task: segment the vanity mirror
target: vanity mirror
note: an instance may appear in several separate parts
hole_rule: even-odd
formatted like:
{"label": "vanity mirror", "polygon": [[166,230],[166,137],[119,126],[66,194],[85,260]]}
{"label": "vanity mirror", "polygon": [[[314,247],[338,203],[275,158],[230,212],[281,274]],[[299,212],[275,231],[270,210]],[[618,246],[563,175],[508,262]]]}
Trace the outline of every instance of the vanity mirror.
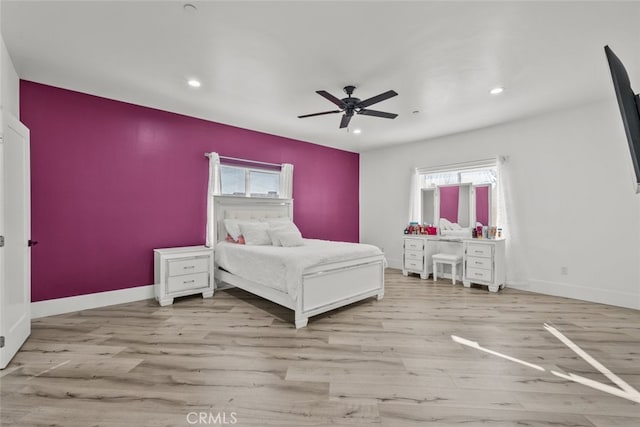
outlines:
{"label": "vanity mirror", "polygon": [[459,184],[454,185],[444,185],[438,187],[439,195],[439,217],[444,218],[452,223],[456,223],[464,228],[471,227],[471,221],[473,216],[471,198],[471,184]]}
{"label": "vanity mirror", "polygon": [[479,185],[473,186],[473,190],[475,194],[475,222],[479,222],[484,226],[495,224],[495,220],[492,220],[492,208],[493,204],[492,195],[492,186],[489,184]]}
{"label": "vanity mirror", "polygon": [[490,225],[492,221],[492,213],[491,184],[472,185],[469,183],[446,185],[421,189],[421,205],[422,223],[429,224],[439,224],[441,218],[446,218],[449,222],[458,224],[463,228],[475,227],[477,221],[484,225]]}

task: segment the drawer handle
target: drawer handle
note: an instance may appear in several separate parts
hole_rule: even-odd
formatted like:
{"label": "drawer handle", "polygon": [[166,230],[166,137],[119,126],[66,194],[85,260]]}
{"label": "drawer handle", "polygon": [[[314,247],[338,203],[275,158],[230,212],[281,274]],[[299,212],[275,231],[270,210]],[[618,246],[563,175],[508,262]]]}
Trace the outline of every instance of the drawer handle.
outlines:
{"label": "drawer handle", "polygon": [[193,283],[196,281],[194,280],[190,280],[186,281],[183,281],[183,284]]}
{"label": "drawer handle", "polygon": [[474,249],[474,253],[480,254],[484,252],[483,251],[475,250]]}
{"label": "drawer handle", "polygon": [[192,266],[184,266],[183,269],[191,269],[195,268],[195,265],[190,265]]}
{"label": "drawer handle", "polygon": [[475,276],[482,276],[482,274],[480,273],[474,273]]}
{"label": "drawer handle", "polygon": [[477,265],[481,265],[484,263],[476,261],[475,260],[475,264]]}

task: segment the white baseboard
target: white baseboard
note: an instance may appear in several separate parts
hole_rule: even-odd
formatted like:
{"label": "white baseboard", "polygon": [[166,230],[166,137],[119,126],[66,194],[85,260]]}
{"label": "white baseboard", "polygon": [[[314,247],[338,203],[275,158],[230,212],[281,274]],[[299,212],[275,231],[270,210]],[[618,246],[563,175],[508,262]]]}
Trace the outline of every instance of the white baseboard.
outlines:
{"label": "white baseboard", "polygon": [[526,284],[514,284],[508,283],[508,287],[525,291],[586,301],[634,309],[640,309],[639,298],[637,293],[623,292],[607,289],[599,289],[567,283],[545,281],[532,279]]}
{"label": "white baseboard", "polygon": [[390,268],[402,270],[403,266],[402,265],[402,258],[394,258],[386,257],[388,266],[388,268]]}
{"label": "white baseboard", "polygon": [[32,302],[30,306],[32,319],[62,314],[89,309],[102,307],[148,299],[155,298],[154,289],[154,285],[149,285],[131,288],[90,294],[49,300],[36,302]]}

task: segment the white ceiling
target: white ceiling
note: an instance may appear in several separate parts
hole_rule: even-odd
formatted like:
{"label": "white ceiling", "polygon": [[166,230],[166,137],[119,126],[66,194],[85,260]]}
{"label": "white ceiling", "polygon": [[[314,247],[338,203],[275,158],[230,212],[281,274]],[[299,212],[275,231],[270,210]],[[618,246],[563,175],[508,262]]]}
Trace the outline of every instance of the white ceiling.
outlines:
{"label": "white ceiling", "polygon": [[[249,2],[189,1],[197,7],[196,13],[186,12],[181,1],[1,1],[2,34],[20,78],[256,130],[357,152],[393,144],[411,142],[482,127],[613,96],[602,46],[609,44],[626,65],[637,88],[640,83],[640,2],[455,2],[348,1]],[[360,136],[339,128],[340,114],[298,119],[298,115],[336,109],[331,103],[314,92],[323,89],[342,99],[342,87],[349,84],[358,86],[354,96],[365,99],[393,88],[400,95],[370,107],[400,114],[395,120],[361,116],[354,117],[349,129],[362,128]],[[200,89],[188,88],[186,81],[194,76],[203,82]],[[487,93],[494,86],[505,86],[505,92],[497,97]]]}

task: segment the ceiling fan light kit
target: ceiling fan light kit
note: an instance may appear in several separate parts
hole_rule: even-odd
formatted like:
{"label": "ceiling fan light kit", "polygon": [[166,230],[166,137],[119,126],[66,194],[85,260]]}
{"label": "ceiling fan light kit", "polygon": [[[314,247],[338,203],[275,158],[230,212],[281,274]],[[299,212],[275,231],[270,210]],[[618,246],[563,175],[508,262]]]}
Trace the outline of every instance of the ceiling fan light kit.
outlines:
{"label": "ceiling fan light kit", "polygon": [[373,97],[364,100],[351,96],[356,88],[352,85],[348,85],[343,88],[348,97],[340,99],[323,90],[315,91],[320,95],[340,108],[338,110],[334,110],[297,116],[300,118],[304,118],[323,115],[339,113],[343,113],[339,128],[347,128],[354,114],[359,114],[382,118],[393,119],[397,117],[397,114],[374,110],[366,109],[371,105],[378,103],[390,98],[398,95],[393,89]]}

